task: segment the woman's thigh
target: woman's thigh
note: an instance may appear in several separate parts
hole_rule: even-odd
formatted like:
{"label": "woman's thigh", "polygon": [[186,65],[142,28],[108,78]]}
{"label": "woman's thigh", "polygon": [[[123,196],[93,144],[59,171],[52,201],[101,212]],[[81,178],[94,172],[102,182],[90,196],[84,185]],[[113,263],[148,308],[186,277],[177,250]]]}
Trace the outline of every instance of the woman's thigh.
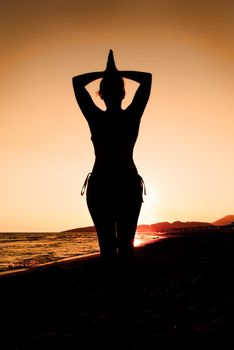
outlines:
{"label": "woman's thigh", "polygon": [[107,257],[116,254],[117,246],[116,231],[114,214],[113,209],[113,205],[111,199],[110,192],[106,191],[105,187],[102,187],[100,183],[96,183],[95,179],[90,178],[87,190],[87,202],[88,208],[97,232],[100,249],[101,255]]}
{"label": "woman's thigh", "polygon": [[135,234],[139,215],[140,213],[142,202],[142,184],[140,179],[128,184],[128,186],[126,187],[122,197],[118,198],[117,205],[116,214],[117,212],[116,218],[117,230],[118,244],[120,249],[126,247],[133,244]]}

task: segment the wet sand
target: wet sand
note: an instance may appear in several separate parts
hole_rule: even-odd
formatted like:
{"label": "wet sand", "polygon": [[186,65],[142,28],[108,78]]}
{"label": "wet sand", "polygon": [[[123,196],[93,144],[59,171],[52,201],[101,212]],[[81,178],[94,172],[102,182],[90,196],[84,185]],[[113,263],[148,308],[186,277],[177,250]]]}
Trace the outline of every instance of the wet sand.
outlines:
{"label": "wet sand", "polygon": [[174,236],[140,247],[136,248],[136,264],[129,304],[128,317],[122,313],[122,319],[114,320],[109,317],[105,285],[102,275],[99,255],[47,266],[29,272],[0,277],[2,334],[1,339],[1,349],[27,350],[48,349],[53,350],[94,349],[154,349],[163,350],[175,348],[184,349],[234,349],[234,231],[220,231],[215,232],[203,231],[193,233],[185,231],[180,237]]}

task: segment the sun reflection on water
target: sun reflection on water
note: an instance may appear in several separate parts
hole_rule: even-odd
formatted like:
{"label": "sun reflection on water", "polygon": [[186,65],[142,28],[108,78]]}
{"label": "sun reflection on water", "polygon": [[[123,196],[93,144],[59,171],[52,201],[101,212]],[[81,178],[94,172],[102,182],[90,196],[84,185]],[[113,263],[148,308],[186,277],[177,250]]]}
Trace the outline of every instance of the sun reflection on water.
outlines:
{"label": "sun reflection on water", "polygon": [[145,241],[140,238],[136,237],[135,236],[134,243],[134,247],[138,246]]}

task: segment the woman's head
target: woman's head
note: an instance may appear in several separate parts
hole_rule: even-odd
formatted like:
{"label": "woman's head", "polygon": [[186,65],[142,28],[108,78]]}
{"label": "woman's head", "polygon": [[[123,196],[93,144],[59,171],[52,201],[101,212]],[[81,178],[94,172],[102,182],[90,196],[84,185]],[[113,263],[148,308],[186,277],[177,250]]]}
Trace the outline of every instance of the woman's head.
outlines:
{"label": "woman's head", "polygon": [[98,93],[101,99],[103,99],[105,103],[109,104],[110,103],[121,103],[121,102],[125,96],[125,94],[124,83],[123,78],[118,75],[111,75],[109,76],[104,76],[100,83],[100,88]]}

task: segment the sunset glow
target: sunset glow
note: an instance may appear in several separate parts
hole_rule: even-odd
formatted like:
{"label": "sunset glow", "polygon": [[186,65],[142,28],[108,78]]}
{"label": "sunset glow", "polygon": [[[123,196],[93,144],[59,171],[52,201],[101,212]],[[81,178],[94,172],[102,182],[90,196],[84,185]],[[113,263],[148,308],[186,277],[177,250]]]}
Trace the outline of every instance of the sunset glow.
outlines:
{"label": "sunset glow", "polygon": [[143,195],[143,202],[141,210],[141,218],[142,222],[147,223],[152,223],[152,218],[154,218],[155,222],[160,221],[160,219],[157,215],[155,211],[155,208],[159,208],[160,206],[160,200],[159,195],[160,194],[156,193],[156,188],[151,185],[147,183],[146,188],[146,195]]}
{"label": "sunset glow", "polygon": [[143,241],[139,238],[135,237],[134,241],[134,245],[135,247],[139,246],[142,242]]}
{"label": "sunset glow", "polygon": [[[63,0],[45,1],[14,0],[2,2],[0,14],[1,52],[0,104],[1,108],[0,126],[0,156],[1,162],[0,185],[0,231],[59,231],[71,228],[93,225],[84,198],[79,195],[86,176],[92,169],[94,154],[88,126],[76,103],[71,82],[72,76],[82,73],[104,69],[109,48],[114,50],[117,65],[119,69],[141,70],[151,72],[153,76],[152,92],[142,120],[138,139],[135,148],[134,159],[139,172],[145,182],[147,191],[138,223],[154,223],[160,221],[213,221],[233,212],[234,144],[234,53],[233,49],[234,29],[234,3],[226,0],[222,1],[142,0],[135,2],[129,1],[87,1]],[[125,81],[127,95],[123,108],[130,102],[136,87],[133,83]],[[96,93],[98,86],[98,81],[90,87],[95,103],[101,106],[101,102]]]}

